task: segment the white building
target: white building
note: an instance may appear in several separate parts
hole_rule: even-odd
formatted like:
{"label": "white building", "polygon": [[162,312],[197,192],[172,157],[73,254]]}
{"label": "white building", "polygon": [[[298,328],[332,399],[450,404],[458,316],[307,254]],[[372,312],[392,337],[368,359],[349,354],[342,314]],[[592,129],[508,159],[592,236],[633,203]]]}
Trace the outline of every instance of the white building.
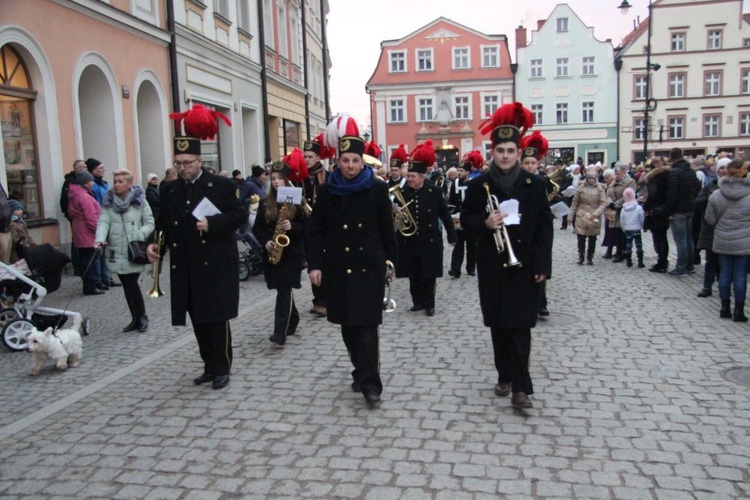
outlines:
{"label": "white building", "polygon": [[[652,5],[651,70],[650,95],[656,107],[650,112],[648,138],[649,153],[664,156],[674,147],[680,147],[686,155],[708,154],[723,150],[737,153],[742,149],[750,157],[750,38],[750,26],[742,14],[742,0],[713,0],[710,5],[700,0],[656,0]],[[648,24],[648,18],[625,38],[617,57],[623,63],[619,78],[620,92],[620,159],[638,162],[643,160],[644,126],[644,107],[646,96],[646,63]]]}

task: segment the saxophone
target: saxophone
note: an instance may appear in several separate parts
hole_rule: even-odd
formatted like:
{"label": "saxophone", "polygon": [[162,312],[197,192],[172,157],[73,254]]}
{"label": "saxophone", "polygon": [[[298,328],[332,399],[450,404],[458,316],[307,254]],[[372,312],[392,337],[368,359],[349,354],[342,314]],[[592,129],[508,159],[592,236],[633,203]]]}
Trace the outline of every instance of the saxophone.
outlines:
{"label": "saxophone", "polygon": [[288,218],[287,214],[291,205],[290,203],[283,203],[279,211],[277,221],[272,238],[274,245],[273,249],[268,253],[268,262],[276,266],[280,261],[282,254],[284,248],[289,245],[290,241],[289,237],[285,234],[285,230],[282,229],[282,223]]}

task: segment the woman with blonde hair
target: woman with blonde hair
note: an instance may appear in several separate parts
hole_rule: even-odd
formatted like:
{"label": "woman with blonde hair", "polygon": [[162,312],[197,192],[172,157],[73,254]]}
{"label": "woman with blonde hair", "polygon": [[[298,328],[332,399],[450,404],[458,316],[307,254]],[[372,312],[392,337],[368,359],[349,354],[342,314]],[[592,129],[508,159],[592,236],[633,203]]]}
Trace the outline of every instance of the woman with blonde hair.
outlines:
{"label": "woman with blonde hair", "polygon": [[103,198],[102,207],[97,226],[94,247],[104,249],[109,269],[117,274],[122,284],[125,297],[131,316],[131,322],[123,328],[124,333],[137,330],[144,333],[148,328],[148,319],[142,294],[138,281],[140,274],[146,269],[144,265],[130,262],[128,258],[128,243],[132,241],[146,241],[154,231],[154,218],[150,207],[146,200],[143,188],[137,184],[133,184],[133,176],[128,170],[115,170],[112,188],[106,191]]}

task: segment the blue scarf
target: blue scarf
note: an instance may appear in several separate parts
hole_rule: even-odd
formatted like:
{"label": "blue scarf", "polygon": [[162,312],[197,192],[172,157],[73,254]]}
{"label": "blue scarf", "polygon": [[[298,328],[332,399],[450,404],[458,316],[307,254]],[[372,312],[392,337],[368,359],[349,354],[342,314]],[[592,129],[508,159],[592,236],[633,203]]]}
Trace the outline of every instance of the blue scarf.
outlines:
{"label": "blue scarf", "polygon": [[343,178],[340,169],[336,169],[331,173],[328,184],[331,194],[335,196],[346,196],[351,195],[368,190],[372,185],[374,178],[374,173],[370,167],[365,166],[360,174],[352,180],[348,181]]}

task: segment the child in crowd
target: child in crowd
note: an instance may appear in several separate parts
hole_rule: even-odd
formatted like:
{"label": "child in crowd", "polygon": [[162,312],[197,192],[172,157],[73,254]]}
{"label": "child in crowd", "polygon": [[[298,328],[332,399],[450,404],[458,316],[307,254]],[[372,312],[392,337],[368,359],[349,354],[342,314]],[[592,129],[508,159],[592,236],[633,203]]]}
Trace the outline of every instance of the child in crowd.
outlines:
{"label": "child in crowd", "polygon": [[11,211],[11,221],[10,230],[12,238],[12,245],[10,261],[11,264],[17,261],[21,258],[18,251],[19,244],[26,246],[34,246],[35,244],[28,231],[27,225],[23,218],[24,206],[19,200],[9,199],[9,207]]}
{"label": "child in crowd", "polygon": [[638,203],[635,198],[635,191],[631,188],[627,188],[623,193],[623,197],[624,201],[620,217],[622,228],[625,234],[626,239],[625,246],[625,255],[627,267],[632,267],[632,248],[634,239],[637,252],[637,264],[639,268],[644,268],[641,232],[643,227],[644,219],[644,213],[643,209]]}

